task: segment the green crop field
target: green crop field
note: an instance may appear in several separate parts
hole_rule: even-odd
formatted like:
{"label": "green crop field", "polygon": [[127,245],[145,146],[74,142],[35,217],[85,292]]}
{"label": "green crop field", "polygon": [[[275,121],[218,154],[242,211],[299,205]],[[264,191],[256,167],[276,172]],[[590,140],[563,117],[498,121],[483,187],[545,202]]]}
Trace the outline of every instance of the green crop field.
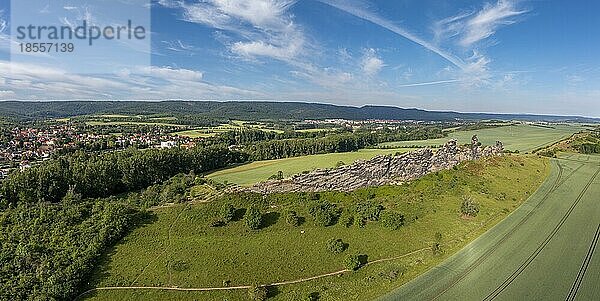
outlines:
{"label": "green crop field", "polygon": [[582,126],[574,125],[554,125],[547,127],[528,125],[513,125],[477,130],[450,132],[447,138],[434,139],[418,141],[406,141],[385,143],[381,146],[390,147],[434,146],[441,146],[450,139],[457,139],[460,144],[470,143],[471,139],[473,135],[478,135],[479,141],[486,145],[492,145],[498,140],[502,141],[506,149],[514,151],[529,152],[536,149],[559,141],[571,135],[584,129]]}
{"label": "green crop field", "polygon": [[[547,176],[550,167],[547,159],[531,156],[518,156],[514,155],[463,163],[457,169],[440,172],[403,185],[364,189],[351,193],[323,193],[313,196],[305,194],[288,194],[267,196],[241,195],[226,196],[213,202],[190,205],[180,205],[157,210],[153,221],[133,231],[105,256],[96,272],[90,287],[113,287],[118,286],[188,288],[217,288],[249,285],[253,283],[266,284],[301,279],[343,270],[346,254],[364,254],[369,264],[355,272],[349,272],[294,284],[278,285],[268,289],[273,300],[307,300],[309,295],[319,296],[321,300],[366,300],[375,298],[399,286],[439,263],[508,215],[535,191]],[[369,221],[362,227],[345,225],[344,212],[336,224],[327,227],[317,226],[308,211],[307,198],[316,198],[334,203],[345,212],[360,202],[381,203],[388,210],[404,213],[406,224],[396,231],[386,228],[378,221]],[[247,300],[247,289],[208,292],[194,291],[169,291],[138,288],[114,290],[96,290],[85,296],[89,300]],[[251,203],[260,206],[264,216],[261,230],[248,230],[240,218]],[[222,226],[211,227],[214,216],[226,201],[238,208],[234,221]],[[480,204],[481,211],[476,217],[466,218],[459,213],[463,196],[468,196]],[[349,245],[343,253],[335,254],[326,250],[326,242],[332,238],[339,238]],[[296,227],[287,224],[282,214],[287,210],[296,210],[301,217],[301,224]],[[441,233],[441,249],[435,255],[430,248],[436,240],[436,232]]]}
{"label": "green crop field", "polygon": [[85,123],[88,125],[93,126],[101,126],[122,125],[140,125],[159,126],[180,127],[186,127],[186,125],[173,124],[169,123],[151,122],[139,122],[119,121],[90,121]]}
{"label": "green crop field", "polygon": [[444,263],[387,296],[383,300],[474,300],[600,300],[600,258],[597,246],[594,253],[594,239],[600,229],[600,203],[598,199],[600,192],[600,156],[567,155],[553,161],[553,173],[540,189],[518,210],[490,231],[486,233]]}
{"label": "green crop field", "polygon": [[398,152],[406,152],[408,149],[365,149],[355,152],[323,154],[289,158],[275,160],[259,161],[232,168],[219,171],[213,173],[207,176],[215,181],[234,183],[240,185],[248,185],[267,180],[269,177],[278,173],[278,171],[283,171],[285,177],[306,171],[310,171],[320,168],[330,168],[335,167],[337,163],[341,161],[346,164],[350,164],[357,160],[364,159],[370,159],[378,155],[394,154]]}

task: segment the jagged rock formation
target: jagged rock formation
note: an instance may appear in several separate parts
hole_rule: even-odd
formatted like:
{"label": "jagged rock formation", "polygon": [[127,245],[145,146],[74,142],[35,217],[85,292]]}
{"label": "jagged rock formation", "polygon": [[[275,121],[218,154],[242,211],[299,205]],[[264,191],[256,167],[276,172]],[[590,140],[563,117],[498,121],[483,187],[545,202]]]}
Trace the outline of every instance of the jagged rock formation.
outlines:
{"label": "jagged rock formation", "polygon": [[349,165],[333,169],[319,169],[309,173],[296,175],[284,180],[273,180],[257,184],[247,189],[248,191],[266,194],[288,192],[350,191],[365,187],[397,184],[416,179],[430,173],[451,168],[465,161],[500,155],[503,153],[503,145],[499,141],[493,146],[482,147],[474,136],[471,146],[457,146],[456,140],[452,140],[436,151],[427,148],[394,156],[378,156],[367,161],[361,160]]}

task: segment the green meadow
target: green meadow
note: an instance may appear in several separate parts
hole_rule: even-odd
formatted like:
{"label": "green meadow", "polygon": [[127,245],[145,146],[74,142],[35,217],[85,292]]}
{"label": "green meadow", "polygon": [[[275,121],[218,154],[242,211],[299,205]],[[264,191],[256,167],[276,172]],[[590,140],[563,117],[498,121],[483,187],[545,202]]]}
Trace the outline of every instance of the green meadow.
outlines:
{"label": "green meadow", "polygon": [[310,171],[321,168],[331,168],[336,166],[340,161],[346,164],[350,164],[358,160],[367,160],[379,155],[401,153],[411,150],[399,148],[397,149],[365,149],[354,152],[325,154],[296,157],[274,160],[259,161],[215,172],[208,175],[208,177],[219,182],[223,182],[234,183],[240,185],[248,185],[267,180],[270,177],[282,171],[286,177],[306,171]]}
{"label": "green meadow", "polygon": [[426,146],[441,146],[450,139],[454,139],[458,140],[459,144],[466,144],[470,142],[473,135],[477,135],[480,142],[485,145],[493,145],[497,140],[502,141],[506,149],[513,151],[530,152],[536,149],[552,144],[568,137],[584,129],[584,127],[577,125],[547,125],[549,126],[519,124],[519,125],[504,126],[478,130],[460,131],[455,131],[448,133],[448,137],[444,138],[415,141],[390,142],[381,144],[381,146],[388,147],[403,147]]}
{"label": "green meadow", "polygon": [[[357,271],[300,283],[270,287],[269,292],[272,300],[308,300],[309,296],[317,296],[324,300],[366,300],[375,298],[399,286],[441,262],[508,215],[533,193],[548,175],[550,168],[549,160],[536,156],[510,155],[461,164],[458,168],[433,174],[403,185],[363,189],[350,193],[331,192],[316,194],[278,194],[265,197],[251,194],[227,195],[210,203],[184,204],[157,210],[147,224],[136,229],[105,255],[89,287],[113,287],[117,286],[197,288],[237,286],[255,284],[269,284],[312,277],[345,269],[344,260],[348,254],[361,254],[368,264]],[[95,291],[84,297],[89,300],[248,300],[246,289],[220,292],[185,292],[138,289]],[[381,204],[385,210],[404,214],[405,224],[396,230],[385,227],[381,221],[373,220],[363,224],[347,223],[347,218],[358,203]],[[313,217],[309,213],[308,204],[317,200],[330,202],[342,211],[335,224],[325,227],[316,225]],[[250,205],[258,206],[262,212],[263,221],[259,230],[249,230],[242,219],[244,212]],[[232,221],[224,225],[214,226],[215,217],[225,203],[231,204],[237,209]],[[460,213],[463,198],[471,198],[481,207],[476,217],[466,217]],[[326,242],[332,238],[341,239],[347,246],[341,254],[335,254],[327,250]],[[300,226],[286,224],[285,213],[290,210],[296,211],[300,217]],[[437,241],[440,245],[435,253],[431,249]]]}

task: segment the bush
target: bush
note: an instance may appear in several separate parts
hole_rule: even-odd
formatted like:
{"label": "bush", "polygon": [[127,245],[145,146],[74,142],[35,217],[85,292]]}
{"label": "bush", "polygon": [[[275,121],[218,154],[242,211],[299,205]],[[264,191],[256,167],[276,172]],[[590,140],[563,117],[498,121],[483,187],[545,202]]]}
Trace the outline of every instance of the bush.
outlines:
{"label": "bush", "polygon": [[233,220],[235,212],[235,207],[231,204],[227,203],[223,205],[219,213],[219,218],[225,223],[227,223]]}
{"label": "bush", "polygon": [[341,239],[330,239],[327,243],[327,250],[335,254],[338,254],[343,252],[346,248],[346,246]]}
{"label": "bush", "polygon": [[[379,204],[372,202],[361,202],[355,205],[355,211],[358,217],[359,217],[364,220],[371,221],[375,221],[379,220],[379,218],[381,211],[385,208],[380,204]],[[374,193],[373,196],[374,198]]]}
{"label": "bush", "polygon": [[262,214],[258,208],[257,206],[251,205],[247,210],[244,216],[244,221],[247,227],[253,230],[255,230],[259,229],[262,223]]}
{"label": "bush", "polygon": [[344,266],[349,270],[354,271],[358,270],[359,268],[363,266],[363,262],[361,260],[361,255],[357,254],[351,254],[346,257],[346,258],[344,262]]}
{"label": "bush", "polygon": [[248,293],[250,300],[257,301],[262,301],[267,299],[267,288],[259,285],[253,285],[249,288]]}
{"label": "bush", "polygon": [[476,217],[480,210],[480,208],[479,204],[474,201],[470,198],[465,197],[463,200],[461,208],[461,212],[462,214],[467,216]]}
{"label": "bush", "polygon": [[435,241],[432,245],[432,251],[434,255],[437,255],[443,253],[442,247],[441,246],[442,238],[442,234],[438,232],[436,232],[435,235]]}
{"label": "bush", "polygon": [[324,227],[329,226],[334,224],[336,219],[338,216],[338,211],[336,206],[326,201],[312,201],[309,208],[309,212],[313,218],[315,225]]}
{"label": "bush", "polygon": [[351,227],[354,223],[354,216],[347,211],[344,211],[344,212],[340,218],[340,221],[343,226],[347,228]]}
{"label": "bush", "polygon": [[383,226],[390,229],[395,230],[399,229],[400,227],[404,225],[405,221],[405,218],[403,214],[397,212],[389,211],[384,211],[381,215],[381,221]]}
{"label": "bush", "polygon": [[294,227],[299,226],[300,222],[300,219],[296,211],[287,211],[285,215],[285,219],[286,223]]}

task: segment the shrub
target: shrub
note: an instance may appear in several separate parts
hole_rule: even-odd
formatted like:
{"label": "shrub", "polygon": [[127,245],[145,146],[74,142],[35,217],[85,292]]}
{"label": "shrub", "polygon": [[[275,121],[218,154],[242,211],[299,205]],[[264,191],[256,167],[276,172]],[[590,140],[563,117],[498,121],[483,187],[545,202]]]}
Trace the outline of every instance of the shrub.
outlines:
{"label": "shrub", "polygon": [[258,208],[257,206],[251,205],[247,210],[244,216],[244,221],[247,227],[253,230],[255,230],[259,229],[262,223],[262,214]]}
{"label": "shrub", "polygon": [[179,272],[187,270],[189,268],[189,264],[187,262],[180,260],[176,260],[171,263],[171,268],[175,271]]}
{"label": "shrub", "polygon": [[248,293],[250,300],[257,301],[262,301],[267,299],[267,288],[259,285],[253,285],[249,288]]}
{"label": "shrub", "polygon": [[219,218],[225,223],[227,223],[234,219],[235,211],[235,207],[231,204],[227,203],[225,204],[224,204],[220,210],[219,214]]}
{"label": "shrub", "polygon": [[347,228],[351,227],[353,225],[354,221],[354,216],[351,214],[350,214],[346,209],[340,218],[340,221],[343,226]]}
{"label": "shrub", "polygon": [[480,209],[480,208],[479,204],[474,201],[469,197],[464,197],[463,200],[461,208],[461,213],[464,215],[474,217],[479,213]]}
{"label": "shrub", "polygon": [[345,258],[344,265],[348,270],[355,271],[359,269],[363,264],[361,260],[361,256],[358,254],[350,254]]}
{"label": "shrub", "polygon": [[399,229],[400,227],[404,225],[405,221],[405,218],[403,214],[397,212],[389,211],[384,211],[381,215],[381,221],[383,226],[390,229],[395,230]]}
{"label": "shrub", "polygon": [[333,225],[335,221],[338,216],[338,211],[336,206],[326,201],[312,201],[309,208],[309,212],[314,220],[315,225],[320,226],[324,226],[322,227]]}
{"label": "shrub", "polygon": [[[381,211],[385,208],[380,204],[379,204],[372,202],[361,202],[355,205],[355,211],[356,213],[361,219],[369,221],[375,221],[379,220],[379,218]],[[373,196],[374,198],[374,193]]]}
{"label": "shrub", "polygon": [[437,255],[443,253],[442,247],[441,246],[442,238],[442,234],[438,232],[436,232],[435,235],[435,241],[432,245],[432,251],[434,255]]}
{"label": "shrub", "polygon": [[284,175],[283,171],[278,171],[278,173],[273,175],[269,177],[269,180],[282,180],[284,179]]}
{"label": "shrub", "polygon": [[346,248],[346,247],[342,240],[340,239],[330,239],[327,243],[327,250],[335,254],[338,254],[343,252]]}
{"label": "shrub", "polygon": [[287,211],[285,215],[285,219],[286,223],[294,227],[299,226],[300,222],[300,219],[296,211]]}

